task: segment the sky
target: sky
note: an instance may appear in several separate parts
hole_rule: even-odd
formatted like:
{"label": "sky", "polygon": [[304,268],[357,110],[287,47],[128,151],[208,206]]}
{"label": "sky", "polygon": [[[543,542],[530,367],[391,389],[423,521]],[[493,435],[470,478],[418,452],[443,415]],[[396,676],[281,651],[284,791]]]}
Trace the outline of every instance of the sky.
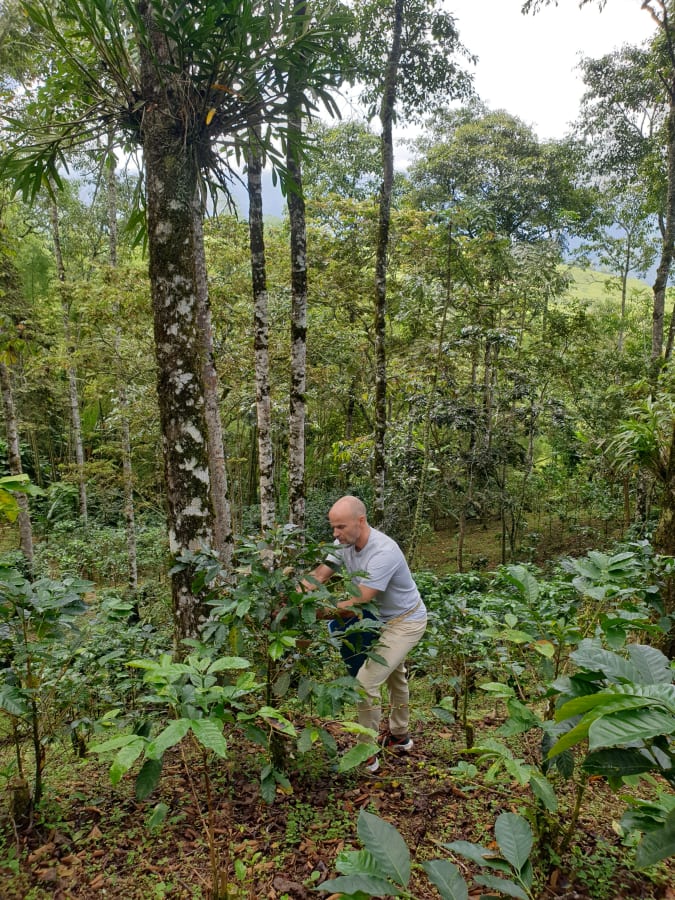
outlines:
{"label": "sky", "polygon": [[642,9],[640,0],[609,0],[601,13],[594,2],[580,9],[578,0],[560,0],[557,7],[552,5],[533,15],[522,16],[521,12],[522,0],[448,0],[446,5],[456,18],[461,39],[466,48],[480,59],[473,69],[476,92],[490,109],[505,109],[530,125],[541,140],[561,138],[570,130],[570,123],[577,117],[583,86],[576,69],[580,56],[599,57],[627,43],[638,44],[655,33],[656,26],[648,12]]}

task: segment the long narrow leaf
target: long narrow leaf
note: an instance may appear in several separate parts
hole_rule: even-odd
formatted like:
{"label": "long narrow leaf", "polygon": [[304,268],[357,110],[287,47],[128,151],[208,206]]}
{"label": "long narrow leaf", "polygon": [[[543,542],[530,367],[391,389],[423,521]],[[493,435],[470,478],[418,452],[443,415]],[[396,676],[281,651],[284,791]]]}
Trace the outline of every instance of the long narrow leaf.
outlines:
{"label": "long narrow leaf", "polygon": [[468,900],[468,888],[457,867],[447,860],[435,860],[422,863],[423,867],[431,883],[435,885],[441,896],[442,900]]}
{"label": "long narrow leaf", "polygon": [[383,872],[402,887],[406,887],[410,878],[411,864],[409,851],[401,835],[395,827],[381,818],[362,810],[359,815],[357,826],[358,835],[365,846],[381,866]]}

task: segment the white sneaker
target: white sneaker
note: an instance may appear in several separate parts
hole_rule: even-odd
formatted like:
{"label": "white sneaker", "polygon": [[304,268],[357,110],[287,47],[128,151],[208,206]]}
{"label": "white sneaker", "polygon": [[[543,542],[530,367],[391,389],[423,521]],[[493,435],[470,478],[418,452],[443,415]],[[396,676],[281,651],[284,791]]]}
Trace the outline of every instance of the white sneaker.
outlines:
{"label": "white sneaker", "polygon": [[380,766],[379,759],[377,755],[375,755],[368,758],[365,763],[365,770],[371,774],[375,774],[379,770]]}

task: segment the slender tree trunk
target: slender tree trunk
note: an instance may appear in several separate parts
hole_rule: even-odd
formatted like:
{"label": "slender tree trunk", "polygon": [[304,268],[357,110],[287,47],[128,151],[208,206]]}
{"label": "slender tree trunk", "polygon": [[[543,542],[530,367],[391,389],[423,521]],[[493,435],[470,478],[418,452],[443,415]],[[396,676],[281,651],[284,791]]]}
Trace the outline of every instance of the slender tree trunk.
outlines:
{"label": "slender tree trunk", "polygon": [[302,528],[305,524],[305,441],[306,393],[307,275],[305,203],[303,193],[301,166],[297,151],[302,129],[301,115],[293,112],[289,117],[289,134],[287,160],[287,167],[293,183],[287,194],[290,227],[292,308],[291,321],[291,373],[289,423],[289,521]]}
{"label": "slender tree trunk", "polygon": [[62,253],[57,206],[53,201],[50,208],[51,214],[52,234],[56,264],[57,276],[60,283],[60,291],[65,342],[69,361],[67,368],[71,426],[78,481],[80,515],[85,530],[88,524],[88,510],[87,489],[84,464],[85,464],[77,380],[77,371],[73,360],[75,351],[74,341],[72,337],[69,306],[66,293],[66,276]]}
{"label": "slender tree trunk", "polygon": [[621,274],[621,299],[620,326],[617,344],[617,349],[620,356],[623,352],[624,347],[625,329],[626,309],[627,301],[628,279],[631,268],[631,258],[632,250],[630,233],[627,233],[627,241],[626,254],[623,267]]}
{"label": "slender tree trunk", "polygon": [[[137,543],[136,536],[131,438],[129,420],[129,406],[124,374],[121,349],[122,341],[122,328],[118,325],[115,330],[114,343],[117,386],[117,400],[120,413],[120,429],[125,526],[127,549],[127,583],[130,594],[134,597],[138,589]],[[117,183],[115,170],[114,137],[112,130],[108,134],[107,188],[108,202],[109,262],[112,269],[116,269],[118,260],[117,199]],[[120,304],[116,301],[115,308],[116,319],[120,320],[121,314]]]}
{"label": "slender tree trunk", "polygon": [[254,338],[258,456],[261,528],[265,530],[273,527],[275,520],[274,466],[269,366],[269,334],[268,301],[262,196],[262,159],[260,151],[260,135],[258,126],[251,129],[247,160],[247,181],[249,201],[249,236],[254,307]]}
{"label": "slender tree trunk", "polygon": [[[0,360],[0,387],[2,395],[2,402],[6,428],[9,470],[12,475],[21,475],[22,471],[18,425],[14,403],[10,371],[6,363]],[[27,497],[25,493],[17,493],[16,498],[19,508],[18,518],[19,530],[20,548],[27,562],[29,571],[32,571],[33,558],[34,554],[32,528]]]}
{"label": "slender tree trunk", "polygon": [[234,544],[224,442],[219,403],[219,384],[214,355],[212,319],[208,290],[208,283],[203,231],[203,212],[200,200],[196,195],[194,211],[195,256],[197,287],[199,333],[202,343],[202,375],[204,384],[205,412],[208,435],[208,454],[214,511],[213,546],[226,570],[231,564]]}
{"label": "slender tree trunk", "polygon": [[[168,71],[171,57],[168,41],[154,22],[155,6],[144,0],[137,7],[147,26],[148,41],[140,43],[141,85],[146,106],[143,119],[142,138],[146,176],[147,223],[159,408],[167,495],[167,518],[171,553],[176,557],[213,546],[213,513],[203,379],[202,341],[200,335],[198,286],[195,259],[194,201],[198,184],[197,160],[186,134],[185,111],[197,106],[190,84],[178,76],[169,80],[158,75],[156,60]],[[194,568],[188,558],[171,573],[175,635],[177,644],[185,637],[197,638],[201,624],[209,611],[193,589]]]}
{"label": "slender tree trunk", "polygon": [[390,49],[385,72],[383,96],[380,109],[383,179],[380,193],[375,270],[375,306],[374,327],[376,351],[375,374],[375,423],[373,471],[375,492],[373,511],[373,522],[376,526],[382,523],[384,516],[386,468],[385,446],[387,422],[386,324],[386,306],[387,274],[392,192],[394,179],[393,122],[397,93],[398,71],[402,50],[402,36],[405,0],[396,0],[394,8],[394,24]]}
{"label": "slender tree trunk", "polygon": [[[667,124],[668,145],[667,150],[667,203],[660,259],[653,287],[652,362],[656,363],[660,358],[662,353],[665,310],[665,295],[674,253],[675,237],[675,86],[672,86]],[[675,323],[671,323],[665,355],[666,360],[671,359],[673,342],[673,328]]]}

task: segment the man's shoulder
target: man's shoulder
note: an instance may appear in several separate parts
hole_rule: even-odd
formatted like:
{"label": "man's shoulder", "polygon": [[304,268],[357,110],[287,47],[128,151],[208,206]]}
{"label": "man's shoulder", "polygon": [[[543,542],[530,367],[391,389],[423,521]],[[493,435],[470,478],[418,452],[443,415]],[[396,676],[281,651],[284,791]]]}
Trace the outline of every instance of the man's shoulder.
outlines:
{"label": "man's shoulder", "polygon": [[373,541],[372,545],[373,549],[386,550],[391,552],[402,553],[401,549],[395,540],[383,532],[371,527],[371,537]]}

